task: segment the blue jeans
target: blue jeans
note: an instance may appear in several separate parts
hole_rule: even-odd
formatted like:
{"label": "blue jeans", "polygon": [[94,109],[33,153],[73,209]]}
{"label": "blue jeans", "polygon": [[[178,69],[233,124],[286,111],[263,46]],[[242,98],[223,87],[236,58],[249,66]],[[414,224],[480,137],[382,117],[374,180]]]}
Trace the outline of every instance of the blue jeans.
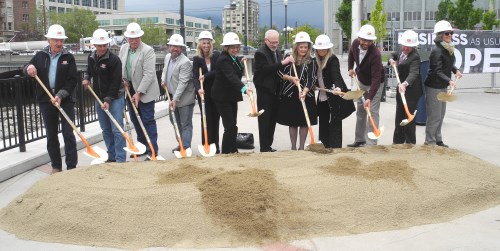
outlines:
{"label": "blue jeans", "polygon": [[[154,116],[155,114],[155,100],[147,103],[139,102],[138,112],[142,122],[150,139],[156,155],[158,155],[158,149],[157,140],[158,138],[156,121]],[[152,154],[151,150],[148,145],[146,138],[142,130],[135,113],[129,100],[128,99],[128,104],[130,108],[129,111],[130,118],[133,124],[134,124],[135,130],[137,134],[137,140],[146,146],[146,152],[149,156]]]}
{"label": "blue jeans", "polygon": [[[107,150],[108,155],[108,159],[112,160],[116,160],[116,162],[126,162],[126,151],[122,148],[126,147],[126,142],[122,134],[118,128],[114,124],[110,118],[102,108],[96,100],[95,104],[99,122],[100,126],[102,130],[103,137]],[[110,105],[108,111],[118,123],[121,128],[123,128],[123,120],[124,100],[123,96],[119,98],[114,100]]]}
{"label": "blue jeans", "polygon": [[[192,104],[181,107],[176,107],[175,111],[174,112],[181,136],[182,142],[184,148],[190,148],[191,146],[193,127],[192,123],[193,111],[195,105],[194,103]],[[172,117],[169,117],[170,120],[173,125],[173,122]],[[177,141],[177,137],[174,132],[174,135]]]}

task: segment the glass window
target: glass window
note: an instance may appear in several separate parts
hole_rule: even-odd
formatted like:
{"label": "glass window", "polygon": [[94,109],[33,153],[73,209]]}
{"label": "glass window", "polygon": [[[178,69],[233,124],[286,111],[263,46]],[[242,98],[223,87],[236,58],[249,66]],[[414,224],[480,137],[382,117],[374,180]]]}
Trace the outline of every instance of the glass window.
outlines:
{"label": "glass window", "polygon": [[66,0],[66,4],[73,4],[72,0]]}
{"label": "glass window", "polygon": [[209,27],[207,24],[203,24],[203,28],[206,29],[210,28]]}
{"label": "glass window", "polygon": [[100,0],[100,8],[105,8],[105,0]]}
{"label": "glass window", "polygon": [[195,27],[197,28],[201,28],[201,24],[199,23],[195,23]]}
{"label": "glass window", "polygon": [[109,26],[110,24],[110,20],[98,20],[99,26]]}
{"label": "glass window", "polygon": [[193,27],[193,22],[186,22],[186,26],[191,27]]}
{"label": "glass window", "polygon": [[99,7],[98,4],[99,1],[97,0],[93,0],[93,7]]}
{"label": "glass window", "polygon": [[27,21],[29,21],[29,15],[27,14],[23,14],[22,19],[22,20],[26,22]]}
{"label": "glass window", "polygon": [[82,6],[86,6],[90,7],[91,5],[91,4],[90,0],[82,0]]}
{"label": "glass window", "polygon": [[64,3],[64,0],[59,0],[56,2],[60,3]]}
{"label": "glass window", "polygon": [[76,5],[80,5],[80,0],[74,0],[74,4]]}
{"label": "glass window", "polygon": [[22,4],[22,8],[24,9],[28,8],[28,2],[27,1],[23,1]]}
{"label": "glass window", "polygon": [[55,0],[49,0],[49,2],[55,2]]}
{"label": "glass window", "polygon": [[174,24],[174,19],[172,18],[166,18],[166,23],[169,24]]}
{"label": "glass window", "polygon": [[58,7],[58,8],[57,12],[60,13],[64,13],[65,12],[65,8],[61,7]]}

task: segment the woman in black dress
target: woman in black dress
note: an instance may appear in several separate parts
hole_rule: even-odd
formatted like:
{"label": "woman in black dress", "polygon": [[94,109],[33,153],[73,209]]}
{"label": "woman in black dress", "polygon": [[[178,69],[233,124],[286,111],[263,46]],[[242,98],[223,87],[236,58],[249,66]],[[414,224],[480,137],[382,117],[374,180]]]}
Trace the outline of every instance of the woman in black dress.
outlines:
{"label": "woman in black dress", "polygon": [[[277,122],[283,125],[289,126],[289,131],[292,150],[297,150],[296,142],[299,133],[300,139],[298,150],[303,150],[308,132],[308,127],[301,102],[304,99],[311,124],[312,125],[317,124],[317,110],[314,91],[311,91],[315,83],[315,72],[316,66],[314,61],[311,57],[312,43],[309,36],[306,32],[300,32],[296,34],[291,57],[294,57],[298,77],[295,76],[295,73],[291,64],[285,66],[279,73],[284,81],[282,89],[280,93],[280,104]],[[303,92],[299,93],[297,85],[300,84]]]}
{"label": "woman in black dress", "polygon": [[[198,104],[200,108],[200,112],[202,114],[201,95],[204,95],[208,140],[208,144],[214,143],[216,147],[216,152],[220,153],[219,144],[219,132],[220,116],[217,110],[213,98],[212,100],[211,89],[215,79],[216,63],[220,53],[214,50],[213,43],[214,41],[212,35],[209,31],[202,31],[198,37],[197,54],[193,59],[193,81],[198,97]],[[201,126],[201,130],[202,144],[205,144],[205,141],[203,131],[203,120]],[[201,89],[200,81],[203,81],[203,89]],[[202,75],[199,74],[200,67],[202,71]]]}

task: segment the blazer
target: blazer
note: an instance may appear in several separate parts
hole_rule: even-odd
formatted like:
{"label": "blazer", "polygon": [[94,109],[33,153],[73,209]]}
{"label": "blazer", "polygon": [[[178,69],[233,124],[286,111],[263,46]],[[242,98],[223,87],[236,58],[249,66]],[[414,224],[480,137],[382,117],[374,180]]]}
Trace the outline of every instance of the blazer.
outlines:
{"label": "blazer", "polygon": [[[133,87],[135,91],[143,93],[141,97],[141,102],[146,103],[153,101],[160,95],[160,91],[155,67],[156,61],[156,56],[153,48],[141,42],[136,51],[135,59],[132,63],[132,79],[128,80],[132,82]],[[129,48],[129,43],[122,45],[119,54],[119,56],[122,62],[122,74],[124,78],[127,78],[126,68]]]}
{"label": "blazer", "polygon": [[192,65],[188,57],[181,53],[177,58],[177,62],[174,68],[171,77],[171,79],[167,79],[167,73],[168,65],[171,59],[171,55],[170,53],[165,56],[164,67],[162,73],[161,80],[166,83],[170,83],[175,91],[172,93],[172,99],[177,102],[176,106],[181,107],[192,104],[195,102],[194,96],[195,98],[194,86],[192,80]]}
{"label": "blazer", "polygon": [[[332,87],[336,87],[340,88],[342,92],[347,92],[348,89],[344,81],[340,71],[340,65],[339,60],[336,55],[332,55],[327,61],[326,65],[324,69],[322,69],[323,82],[326,89],[332,89]],[[341,120],[346,118],[354,112],[355,110],[354,102],[351,100],[345,100],[339,96],[331,93],[327,93],[327,99],[331,114],[334,119]],[[318,96],[318,103],[319,101],[319,94]]]}
{"label": "blazer", "polygon": [[222,102],[238,102],[243,100],[242,95],[241,89],[245,86],[241,79],[243,75],[244,67],[239,61],[239,59],[233,60],[231,56],[226,52],[222,52],[217,61],[217,68],[214,83],[212,89],[212,97],[215,101]]}
{"label": "blazer", "polygon": [[[409,84],[406,88],[405,97],[408,99],[417,100],[422,94],[422,82],[420,72],[420,57],[418,51],[414,48],[411,53],[400,63],[398,63],[397,67],[400,80],[402,83],[406,81]],[[391,53],[391,58],[397,62],[398,62],[403,51],[401,51]],[[399,93],[399,88],[396,88],[398,93]]]}
{"label": "blazer", "polygon": [[448,51],[440,44],[441,40],[437,37],[434,41],[436,45],[432,50],[429,59],[429,66],[428,75],[425,81],[425,85],[432,88],[439,89],[447,88],[451,79],[451,72],[456,73],[457,69],[455,63],[456,59],[454,55],[450,55]]}
{"label": "blazer", "polygon": [[256,89],[271,93],[271,94],[278,95],[282,84],[282,80],[277,73],[282,67],[281,61],[282,57],[281,53],[277,49],[276,53],[278,62],[274,62],[274,56],[272,51],[265,44],[256,51],[254,56],[255,60],[253,81],[256,87]]}
{"label": "blazer", "polygon": [[381,84],[384,80],[385,74],[384,69],[382,63],[381,55],[379,51],[375,45],[371,45],[368,49],[364,58],[362,62],[359,61],[359,56],[360,50],[359,48],[360,44],[358,39],[355,39],[352,44],[348,56],[348,70],[354,69],[354,62],[357,66],[355,70],[357,76],[360,82],[365,85],[370,86],[370,90],[367,97],[371,101],[376,94]]}
{"label": "blazer", "polygon": [[[77,68],[74,56],[65,49],[63,49],[57,63],[56,79],[55,87],[53,95],[59,96],[62,102],[76,102],[75,89],[77,82]],[[26,75],[27,73],[27,68],[31,63],[36,67],[38,76],[50,92],[49,75],[49,70],[51,61],[50,58],[49,45],[42,50],[36,53],[23,70]],[[37,102],[49,102],[50,98],[42,88],[42,87],[37,84],[36,86],[37,90]]]}
{"label": "blazer", "polygon": [[210,66],[211,68],[209,72],[204,58],[197,56],[193,57],[193,81],[196,93],[201,87],[199,79],[199,68],[202,67],[202,74],[205,76],[204,81],[204,86],[205,98],[211,97],[211,91],[215,78],[216,71],[217,67],[217,61],[220,55],[220,52],[214,51],[210,60]]}

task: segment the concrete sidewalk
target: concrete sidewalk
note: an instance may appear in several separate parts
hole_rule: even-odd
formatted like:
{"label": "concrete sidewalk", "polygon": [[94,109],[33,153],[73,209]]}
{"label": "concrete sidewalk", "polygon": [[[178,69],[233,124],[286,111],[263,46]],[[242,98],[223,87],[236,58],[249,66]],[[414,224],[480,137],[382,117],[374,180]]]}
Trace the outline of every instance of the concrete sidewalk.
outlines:
{"label": "concrete sidewalk", "polygon": [[[500,205],[493,208],[457,219],[446,223],[418,226],[398,231],[377,232],[357,235],[325,237],[297,241],[290,244],[309,250],[485,250],[500,250]],[[456,91],[460,100],[448,104],[447,112],[442,129],[444,142],[452,147],[473,155],[500,167],[500,113],[498,109],[499,95],[465,89]],[[21,173],[0,183],[0,208],[4,207],[19,195],[23,193],[39,180],[47,177],[50,170],[44,139],[27,145],[27,152],[21,153],[16,149],[0,153],[2,164],[0,171],[0,179],[10,173]],[[111,249],[20,240],[13,235],[0,230],[0,250],[117,250]],[[171,149],[177,146],[172,127],[168,119],[166,102],[157,103],[157,121],[159,136],[159,154],[166,159],[174,159]],[[382,146],[392,144],[392,135],[394,128],[395,98],[388,98],[386,102],[381,104],[380,115],[380,125],[385,125],[385,133],[379,141]],[[250,109],[249,98],[239,103],[238,122],[239,132],[250,132],[254,134],[256,150],[241,150],[258,152],[258,133],[257,119],[245,116]],[[288,127],[277,125],[273,147],[280,151],[290,150]],[[355,118],[354,113],[343,122],[343,146],[352,143],[354,138]],[[193,119],[194,126],[192,147],[194,155],[198,155],[197,146],[201,143],[200,114],[197,106]],[[88,126],[84,135],[94,144],[105,148],[100,136],[101,131],[97,123]],[[423,144],[425,127],[417,125],[417,144]],[[90,165],[91,159],[83,155],[83,150],[79,150],[79,166]],[[231,250],[263,250],[259,248],[240,248]],[[174,250],[164,248],[160,249],[150,248],[149,250]],[[223,249],[205,249],[207,250],[229,250]],[[314,129],[317,136],[317,125]],[[223,128],[221,124],[221,137]]]}

